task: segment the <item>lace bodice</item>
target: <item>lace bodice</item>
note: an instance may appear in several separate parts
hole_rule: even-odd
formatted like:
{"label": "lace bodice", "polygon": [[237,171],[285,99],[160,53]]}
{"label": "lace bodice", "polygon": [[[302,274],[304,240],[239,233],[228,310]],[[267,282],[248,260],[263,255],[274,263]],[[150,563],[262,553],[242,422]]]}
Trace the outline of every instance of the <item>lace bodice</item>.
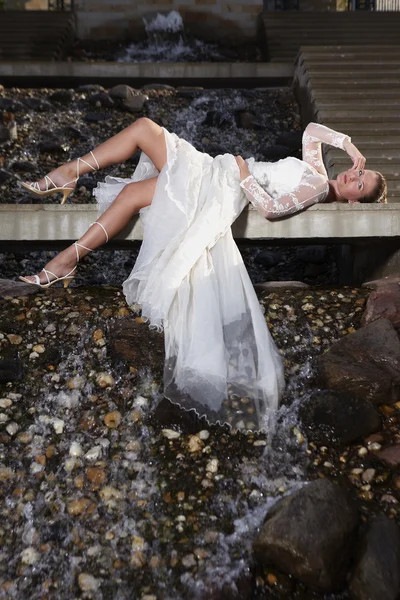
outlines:
{"label": "lace bodice", "polygon": [[251,175],[245,179],[240,184],[249,201],[265,218],[272,219],[293,214],[314,204],[325,200],[329,191],[328,176],[323,162],[321,144],[325,143],[343,149],[345,140],[351,141],[348,136],[316,123],[310,123],[305,130],[303,136],[303,161],[290,157],[274,163],[256,162],[252,158],[247,160],[248,165]]}

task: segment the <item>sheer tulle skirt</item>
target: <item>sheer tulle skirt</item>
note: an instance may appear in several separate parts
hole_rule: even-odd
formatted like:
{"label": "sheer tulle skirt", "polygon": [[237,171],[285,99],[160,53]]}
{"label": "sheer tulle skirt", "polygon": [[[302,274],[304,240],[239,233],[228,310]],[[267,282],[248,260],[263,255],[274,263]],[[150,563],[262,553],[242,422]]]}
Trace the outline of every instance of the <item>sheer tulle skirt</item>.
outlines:
{"label": "sheer tulle skirt", "polygon": [[271,419],[275,413],[283,384],[282,362],[268,330],[254,290],[229,227],[248,203],[239,185],[239,171],[233,155],[224,155],[213,158],[197,151],[187,142],[164,129],[167,148],[167,162],[160,174],[147,156],[143,154],[132,179],[107,178],[94,192],[98,202],[99,215],[106,210],[126,184],[159,175],[152,205],[141,210],[144,232],[144,238],[138,258],[130,275],[122,286],[128,304],[140,304],[144,318],[153,326],[164,330],[165,344],[164,391],[166,397],[185,408],[206,416],[210,422],[228,423],[237,429],[266,430],[271,429]]}

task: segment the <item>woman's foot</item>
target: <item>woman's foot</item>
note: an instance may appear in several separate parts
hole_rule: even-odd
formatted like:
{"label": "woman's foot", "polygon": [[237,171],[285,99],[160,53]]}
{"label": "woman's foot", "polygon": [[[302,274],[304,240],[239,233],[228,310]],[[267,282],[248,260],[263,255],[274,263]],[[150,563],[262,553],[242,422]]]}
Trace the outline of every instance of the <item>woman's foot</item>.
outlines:
{"label": "woman's foot", "polygon": [[[62,277],[68,274],[73,270],[77,263],[76,253],[74,245],[73,245],[62,251],[47,264],[45,265],[45,269],[51,272],[58,277]],[[48,280],[44,271],[42,270],[38,275],[41,284],[47,284]],[[24,277],[33,283],[37,283],[34,276],[26,276]],[[49,274],[50,281],[54,280],[53,276]]]}
{"label": "woman's foot", "polygon": [[[67,188],[75,188],[76,184],[77,162],[76,160],[65,164],[47,174],[47,176],[36,182],[39,186],[39,190],[43,191],[57,187],[62,187],[68,184]],[[31,186],[33,182],[25,182],[25,184]]]}

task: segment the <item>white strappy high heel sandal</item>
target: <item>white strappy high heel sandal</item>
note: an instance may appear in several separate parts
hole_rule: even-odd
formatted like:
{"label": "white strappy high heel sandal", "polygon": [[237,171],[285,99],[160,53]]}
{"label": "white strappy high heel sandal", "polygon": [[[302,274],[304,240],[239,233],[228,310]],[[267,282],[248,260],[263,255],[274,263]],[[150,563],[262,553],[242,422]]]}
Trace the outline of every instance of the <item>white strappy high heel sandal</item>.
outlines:
{"label": "white strappy high heel sandal", "polygon": [[28,183],[21,183],[21,186],[37,196],[46,196],[57,193],[62,193],[63,197],[61,204],[65,203],[68,197],[75,189],[75,187],[69,187],[72,183],[76,184],[80,176],[80,162],[84,163],[94,171],[101,169],[98,162],[92,151],[89,151],[96,165],[96,168],[81,158],[77,158],[77,174],[76,178],[66,183],[61,187],[56,185],[48,175],[44,177],[46,186],[46,190],[41,190],[38,182]]}
{"label": "white strappy high heel sandal", "polygon": [[[46,269],[42,269],[46,276],[47,282],[42,284],[38,275],[34,275],[35,281],[31,281],[22,275],[18,278],[28,284],[37,285],[41,288],[47,288],[56,283],[62,281],[65,289],[67,288],[74,277],[73,273],[77,269],[77,264],[68,274],[59,277],[50,271]],[[76,241],[74,243],[78,265],[80,259],[79,255],[78,246],[82,247],[90,252],[94,251],[93,250],[81,244]],[[89,225],[89,227],[96,224],[101,226],[106,236],[106,244],[109,240],[108,233],[103,225],[97,221],[95,221]],[[50,280],[49,275],[53,275],[54,279]]]}

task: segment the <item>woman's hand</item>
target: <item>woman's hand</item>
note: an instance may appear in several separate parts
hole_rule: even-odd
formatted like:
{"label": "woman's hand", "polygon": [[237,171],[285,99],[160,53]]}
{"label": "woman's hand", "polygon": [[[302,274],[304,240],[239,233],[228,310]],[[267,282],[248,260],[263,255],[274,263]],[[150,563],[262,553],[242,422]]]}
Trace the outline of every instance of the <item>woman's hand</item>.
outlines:
{"label": "woman's hand", "polygon": [[235,159],[240,171],[240,181],[242,181],[248,177],[249,175],[250,177],[250,172],[247,164],[244,159],[240,156],[236,156]]}
{"label": "woman's hand", "polygon": [[354,144],[346,140],[344,144],[345,150],[353,161],[353,168],[356,170],[363,170],[366,163],[366,159],[357,148]]}

